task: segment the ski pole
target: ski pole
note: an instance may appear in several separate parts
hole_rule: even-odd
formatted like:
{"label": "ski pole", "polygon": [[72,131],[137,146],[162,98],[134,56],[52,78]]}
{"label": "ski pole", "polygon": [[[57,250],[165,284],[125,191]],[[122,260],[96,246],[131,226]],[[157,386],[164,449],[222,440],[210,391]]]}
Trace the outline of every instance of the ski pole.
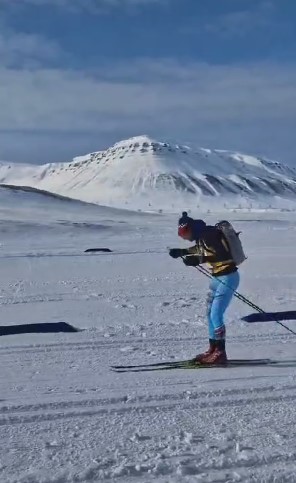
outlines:
{"label": "ski pole", "polygon": [[[218,278],[218,281],[233,291],[235,297],[258,312],[264,314],[266,314],[266,312],[237,291],[233,289],[223,281]],[[193,268],[195,268],[205,275],[209,278],[213,279],[214,278],[212,274],[206,269],[205,268],[200,266],[197,266]],[[275,322],[287,330],[294,335],[296,335],[296,332],[291,329],[287,326],[275,318],[273,318],[274,322]],[[181,258],[184,259],[184,257]]]}

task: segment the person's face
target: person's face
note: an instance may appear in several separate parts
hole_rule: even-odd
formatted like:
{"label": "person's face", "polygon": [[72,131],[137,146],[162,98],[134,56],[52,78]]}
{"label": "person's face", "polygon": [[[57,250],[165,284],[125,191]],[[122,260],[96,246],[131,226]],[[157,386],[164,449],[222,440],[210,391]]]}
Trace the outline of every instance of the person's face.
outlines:
{"label": "person's face", "polygon": [[191,231],[190,227],[186,227],[186,229],[182,231],[182,234],[180,234],[181,238],[183,238],[185,240],[192,242],[194,239],[192,233],[192,229]]}

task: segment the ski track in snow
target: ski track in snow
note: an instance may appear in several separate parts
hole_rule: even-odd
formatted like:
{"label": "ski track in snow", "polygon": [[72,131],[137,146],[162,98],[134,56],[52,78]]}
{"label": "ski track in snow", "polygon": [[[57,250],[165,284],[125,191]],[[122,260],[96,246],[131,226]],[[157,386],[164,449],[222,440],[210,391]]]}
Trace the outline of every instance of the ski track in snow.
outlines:
{"label": "ski track in snow", "polygon": [[[100,481],[132,483],[155,481],[162,483],[205,482],[296,482],[295,403],[296,399],[296,354],[294,337],[274,323],[247,324],[239,319],[251,311],[236,300],[227,313],[228,350],[230,357],[245,358],[268,357],[295,361],[285,367],[251,367],[224,369],[180,370],[119,374],[108,370],[111,364],[137,364],[189,358],[207,344],[207,328],[204,321],[207,280],[178,261],[171,260],[165,253],[94,257],[6,258],[4,252],[0,262],[0,303],[1,325],[64,321],[84,330],[78,333],[26,334],[0,337],[0,378],[0,483],[94,483]],[[249,223],[243,228],[251,257],[243,268],[240,291],[267,310],[296,309],[294,234],[285,237],[285,256],[276,261],[275,249],[281,243],[282,231],[273,230],[271,221],[268,239],[262,238],[267,227]],[[134,250],[159,247],[158,230],[152,227],[149,239],[124,238],[122,249]],[[53,231],[52,249],[63,243]],[[162,228],[171,240],[169,223]],[[21,241],[13,241],[21,254]],[[296,330],[296,322],[287,323]],[[104,245],[111,241],[105,235]],[[266,239],[266,249],[261,248]]]}
{"label": "ski track in snow", "polygon": [[[173,371],[169,373],[147,374],[107,374],[107,348],[93,358],[89,356],[88,344],[82,353],[77,354],[69,343],[53,357],[48,343],[38,355],[32,350],[19,352],[19,347],[12,345],[9,352],[0,351],[6,374],[10,375],[10,402],[6,402],[5,393],[2,394],[0,417],[1,440],[5,442],[1,449],[2,473],[11,464],[14,471],[27,469],[29,473],[21,479],[7,481],[46,481],[51,482],[117,480],[126,482],[128,477],[140,482],[142,478],[162,478],[166,481],[180,481],[180,477],[188,479],[196,477],[201,481],[253,481],[288,481],[292,481],[295,470],[295,436],[290,430],[295,414],[296,385],[295,369],[271,368],[216,369],[209,371]],[[53,465],[57,474],[52,478],[48,476],[48,469]],[[1,387],[5,386],[5,377],[0,376]],[[170,349],[165,345],[163,352]],[[161,342],[157,349],[162,350]],[[273,479],[276,473],[279,479]]]}

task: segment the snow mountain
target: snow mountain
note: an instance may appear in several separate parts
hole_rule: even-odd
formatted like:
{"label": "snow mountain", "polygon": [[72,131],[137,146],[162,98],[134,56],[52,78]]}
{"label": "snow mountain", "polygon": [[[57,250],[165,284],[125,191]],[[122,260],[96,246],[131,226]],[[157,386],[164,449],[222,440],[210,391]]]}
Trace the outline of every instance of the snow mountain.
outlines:
{"label": "snow mountain", "polygon": [[120,142],[106,150],[92,153],[74,158],[70,163],[51,163],[39,166],[32,165],[0,163],[0,183],[21,186],[28,186],[88,202],[121,208],[145,209],[158,210],[162,209],[174,211],[184,207],[240,206],[254,207],[263,203],[276,206],[282,201],[291,202],[296,199],[296,169],[280,163],[261,158],[224,150],[214,150],[202,148],[194,149],[188,146],[160,142],[145,136],[138,136]]}

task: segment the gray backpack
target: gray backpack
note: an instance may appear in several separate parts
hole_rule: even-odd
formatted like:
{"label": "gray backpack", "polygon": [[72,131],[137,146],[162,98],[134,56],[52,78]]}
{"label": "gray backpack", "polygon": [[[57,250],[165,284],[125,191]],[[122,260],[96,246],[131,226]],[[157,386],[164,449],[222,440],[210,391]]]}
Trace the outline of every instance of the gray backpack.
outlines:
{"label": "gray backpack", "polygon": [[243,263],[247,258],[244,252],[239,236],[240,233],[237,233],[231,223],[225,220],[222,220],[215,225],[217,229],[219,229],[223,234],[229,247],[233,261],[237,266]]}

